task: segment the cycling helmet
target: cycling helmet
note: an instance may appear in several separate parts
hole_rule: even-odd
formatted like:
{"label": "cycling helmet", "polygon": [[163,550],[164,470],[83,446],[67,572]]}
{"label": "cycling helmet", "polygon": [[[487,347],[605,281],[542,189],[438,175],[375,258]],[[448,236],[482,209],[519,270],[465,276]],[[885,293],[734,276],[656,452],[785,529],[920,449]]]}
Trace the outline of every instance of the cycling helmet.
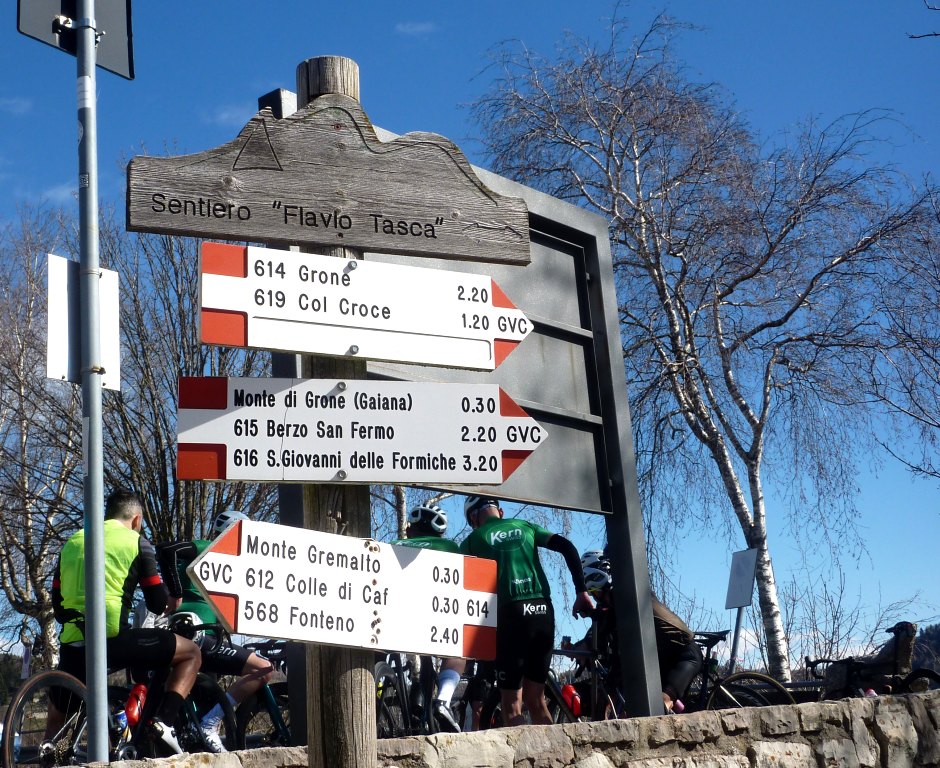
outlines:
{"label": "cycling helmet", "polygon": [[250,518],[242,512],[237,510],[227,510],[220,513],[213,522],[213,536],[217,536],[223,531],[232,523],[238,520],[249,520]]}
{"label": "cycling helmet", "polygon": [[439,506],[432,504],[427,505],[419,505],[410,510],[407,516],[408,525],[423,524],[430,528],[439,535],[443,535],[446,531],[447,527],[447,517],[445,512]]}
{"label": "cycling helmet", "polygon": [[582,568],[586,587],[589,593],[596,594],[612,584],[609,559],[603,551],[597,550],[591,550],[584,553],[581,559]]}
{"label": "cycling helmet", "polygon": [[612,584],[612,580],[609,571],[602,568],[592,567],[583,568],[583,572],[586,588],[589,593],[596,594]]}
{"label": "cycling helmet", "polygon": [[581,558],[581,564],[583,569],[592,568],[602,568],[609,571],[610,565],[609,559],[603,551],[599,550],[589,550],[584,553]]}
{"label": "cycling helmet", "polygon": [[465,500],[464,510],[468,524],[470,524],[470,515],[488,506],[499,506],[498,500],[490,497],[476,496],[468,496]]}

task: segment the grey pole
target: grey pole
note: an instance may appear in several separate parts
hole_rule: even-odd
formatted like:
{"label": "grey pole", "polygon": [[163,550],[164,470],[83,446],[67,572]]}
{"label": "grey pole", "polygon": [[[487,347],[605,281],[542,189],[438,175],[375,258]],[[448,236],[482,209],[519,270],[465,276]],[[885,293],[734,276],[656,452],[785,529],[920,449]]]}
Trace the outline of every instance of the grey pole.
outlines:
{"label": "grey pole", "polygon": [[106,762],[108,758],[108,742],[106,680],[107,675],[104,591],[102,399],[99,322],[99,247],[97,169],[96,64],[97,35],[94,0],[79,0],[77,8],[77,81],[79,140],[80,278],[81,313],[81,365],[84,472],[85,554],[85,637],[89,719],[88,760],[94,762]]}
{"label": "grey pole", "polygon": [[744,607],[737,607],[736,619],[727,673],[729,675],[734,672],[737,661],[737,656],[743,617],[744,611]]}

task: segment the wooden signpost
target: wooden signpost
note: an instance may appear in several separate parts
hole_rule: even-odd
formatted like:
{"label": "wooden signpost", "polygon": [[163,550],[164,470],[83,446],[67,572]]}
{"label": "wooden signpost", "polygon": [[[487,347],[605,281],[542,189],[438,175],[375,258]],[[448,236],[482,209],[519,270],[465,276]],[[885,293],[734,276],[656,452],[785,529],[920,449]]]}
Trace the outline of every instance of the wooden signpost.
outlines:
{"label": "wooden signpost", "polygon": [[127,224],[129,230],[262,242],[333,246],[465,260],[524,265],[530,262],[528,212],[523,200],[498,195],[481,182],[458,147],[444,137],[428,133],[411,133],[386,143],[379,140],[372,125],[356,99],[338,92],[322,95],[291,116],[276,121],[269,110],[261,110],[233,141],[215,149],[183,157],[135,157],[128,167]]}

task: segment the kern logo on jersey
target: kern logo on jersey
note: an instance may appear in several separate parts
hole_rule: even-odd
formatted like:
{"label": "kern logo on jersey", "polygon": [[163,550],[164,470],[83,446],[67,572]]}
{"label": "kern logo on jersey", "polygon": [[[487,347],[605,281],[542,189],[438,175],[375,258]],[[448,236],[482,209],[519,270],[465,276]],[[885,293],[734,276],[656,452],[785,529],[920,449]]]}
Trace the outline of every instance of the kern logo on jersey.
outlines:
{"label": "kern logo on jersey", "polygon": [[490,546],[496,546],[498,542],[500,544],[512,542],[522,542],[524,535],[523,530],[518,528],[510,530],[491,531],[489,540]]}
{"label": "kern logo on jersey", "polygon": [[547,615],[547,605],[544,603],[538,604],[528,603],[524,603],[522,610],[524,616],[537,615]]}

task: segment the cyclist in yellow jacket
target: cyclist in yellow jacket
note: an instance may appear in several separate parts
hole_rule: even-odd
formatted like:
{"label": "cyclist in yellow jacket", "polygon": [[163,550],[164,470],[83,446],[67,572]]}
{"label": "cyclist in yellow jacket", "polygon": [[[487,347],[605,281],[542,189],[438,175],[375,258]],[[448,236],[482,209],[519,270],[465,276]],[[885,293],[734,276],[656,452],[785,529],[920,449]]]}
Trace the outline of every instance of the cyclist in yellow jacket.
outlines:
{"label": "cyclist in yellow jacket", "polygon": [[[172,668],[165,685],[165,692],[150,727],[154,737],[176,753],[182,752],[172,727],[179,709],[194,684],[201,660],[199,649],[193,642],[165,629],[133,629],[128,623],[135,588],[140,585],[149,610],[158,614],[175,607],[158,572],[153,545],[141,534],[144,507],[137,493],[118,489],[107,498],[104,527],[104,553],[107,662],[113,668],[133,666],[148,669]],[[85,663],[85,551],[84,530],[79,530],[63,545],[53,578],[52,599],[55,618],[62,624],[60,661],[59,668],[85,681],[86,676]],[[49,717],[51,723],[64,716],[52,701]]]}

